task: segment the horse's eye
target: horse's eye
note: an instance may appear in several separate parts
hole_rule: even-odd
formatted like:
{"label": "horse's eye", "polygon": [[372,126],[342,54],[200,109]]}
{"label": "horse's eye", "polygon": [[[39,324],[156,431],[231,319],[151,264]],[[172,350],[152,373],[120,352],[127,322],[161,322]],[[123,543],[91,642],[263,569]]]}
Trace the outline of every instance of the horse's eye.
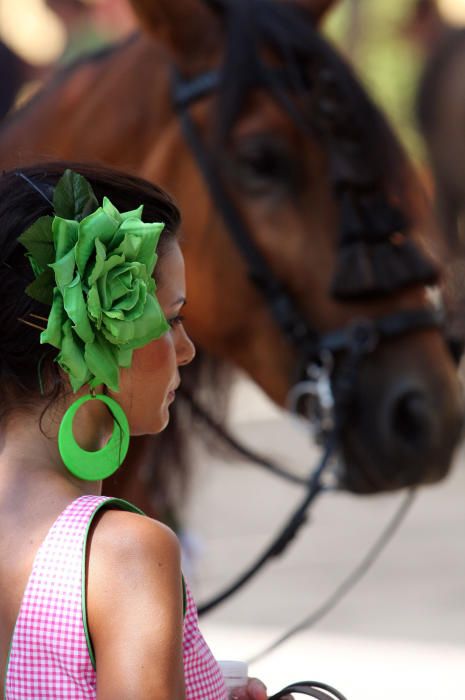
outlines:
{"label": "horse's eye", "polygon": [[256,137],[252,139],[242,140],[235,148],[229,163],[229,170],[236,185],[240,187],[245,193],[255,196],[272,195],[280,191],[281,193],[294,191],[297,186],[298,179],[297,170],[297,160],[293,157],[287,144],[279,140],[274,140],[270,137]]}

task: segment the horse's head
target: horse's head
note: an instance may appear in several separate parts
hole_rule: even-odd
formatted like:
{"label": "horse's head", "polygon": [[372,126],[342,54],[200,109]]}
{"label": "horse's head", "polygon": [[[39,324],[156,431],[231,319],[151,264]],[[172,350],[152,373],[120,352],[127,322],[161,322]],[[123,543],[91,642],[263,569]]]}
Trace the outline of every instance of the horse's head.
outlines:
{"label": "horse's head", "polygon": [[441,332],[431,321],[426,287],[438,281],[438,270],[431,257],[438,240],[423,193],[401,147],[348,68],[314,27],[330,2],[250,0],[132,0],[146,26],[166,50],[172,69],[173,100],[177,103],[177,116],[167,124],[156,160],[156,174],[150,157],[144,166],[145,174],[157,178],[160,171],[182,207],[187,235],[185,241],[189,292],[188,325],[198,345],[241,366],[277,402],[283,406],[301,370],[320,361],[322,344],[330,347],[336,363],[332,381],[336,394],[345,383],[352,339],[346,328],[357,319],[379,319],[378,327],[351,374],[350,386],[338,411],[341,418],[346,487],[358,492],[376,491],[438,480],[447,472],[462,424],[462,408],[455,368]]}

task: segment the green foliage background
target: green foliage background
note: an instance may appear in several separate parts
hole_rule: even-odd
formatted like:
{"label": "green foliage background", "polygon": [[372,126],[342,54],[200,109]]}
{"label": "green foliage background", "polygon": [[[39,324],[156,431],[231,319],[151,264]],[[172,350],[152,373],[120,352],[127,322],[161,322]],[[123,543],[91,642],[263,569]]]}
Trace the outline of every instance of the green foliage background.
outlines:
{"label": "green foliage background", "polygon": [[421,74],[423,59],[419,48],[405,36],[404,27],[413,10],[416,0],[341,0],[339,5],[331,11],[325,23],[324,31],[354,67],[356,72],[370,95],[388,117],[391,123],[412,156],[418,161],[424,161],[423,145],[415,124],[414,105],[418,81]]}

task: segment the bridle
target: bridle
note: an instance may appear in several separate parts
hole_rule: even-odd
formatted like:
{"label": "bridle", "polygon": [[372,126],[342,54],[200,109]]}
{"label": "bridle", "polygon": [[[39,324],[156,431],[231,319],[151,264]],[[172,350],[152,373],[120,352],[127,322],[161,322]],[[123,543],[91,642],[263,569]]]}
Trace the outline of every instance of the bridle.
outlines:
{"label": "bridle", "polygon": [[240,213],[223,185],[218,168],[213,157],[203,143],[189,110],[192,104],[216,91],[220,83],[220,70],[200,74],[194,78],[184,79],[179,72],[173,72],[173,100],[182,128],[184,136],[192,152],[213,200],[225,223],[227,231],[246,264],[249,278],[264,297],[267,307],[283,335],[297,352],[298,366],[297,381],[307,379],[309,367],[325,365],[324,358],[341,352],[365,355],[373,351],[380,340],[389,339],[420,329],[441,327],[443,323],[442,312],[432,308],[409,309],[373,319],[362,318],[350,324],[323,334],[313,328],[298,308],[293,298],[271,268],[258,248]]}
{"label": "bridle", "polygon": [[[286,339],[295,350],[298,358],[298,372],[289,396],[291,409],[296,409],[301,400],[308,399],[317,439],[324,445],[323,456],[318,466],[308,477],[305,496],[273,542],[249,569],[224,591],[199,608],[200,613],[207,612],[231,595],[247,581],[272,557],[281,553],[305,520],[308,507],[325,488],[322,476],[330,463],[337,447],[340,430],[345,421],[345,410],[354,386],[361,361],[375,350],[379,342],[424,329],[441,328],[444,321],[442,311],[431,307],[403,310],[376,318],[361,318],[349,324],[326,333],[321,333],[313,327],[301,312],[286,287],[278,278],[258,248],[245,222],[223,184],[215,159],[204,143],[190,112],[190,105],[215,92],[221,83],[220,70],[212,70],[190,78],[183,77],[177,70],[173,70],[172,85],[173,102],[185,137],[215,204],[223,219],[228,233],[247,266],[249,278],[263,296],[270,313]],[[333,357],[337,354],[341,359],[335,377]]]}

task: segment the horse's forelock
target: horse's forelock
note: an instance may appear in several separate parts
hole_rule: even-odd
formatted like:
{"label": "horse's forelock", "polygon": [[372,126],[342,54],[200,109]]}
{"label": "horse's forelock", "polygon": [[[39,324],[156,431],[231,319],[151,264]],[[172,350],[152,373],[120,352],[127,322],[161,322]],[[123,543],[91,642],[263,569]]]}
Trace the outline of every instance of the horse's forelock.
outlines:
{"label": "horse's forelock", "polygon": [[[360,223],[362,232],[356,241],[346,242],[347,220],[341,210],[341,246],[339,263],[333,285],[333,294],[339,299],[389,294],[409,284],[432,284],[437,277],[435,268],[413,242],[402,246],[391,244],[391,236],[400,232],[404,235],[408,232],[412,218],[409,194],[412,185],[406,181],[411,170],[402,149],[380,112],[369,98],[350,68],[339,56],[336,50],[315,29],[309,13],[294,3],[284,3],[273,0],[214,0],[214,4],[222,14],[227,38],[219,97],[219,138],[225,141],[242,111],[248,94],[259,86],[268,89],[287,111],[296,124],[317,137],[328,155],[329,175],[333,189],[340,200],[345,193],[350,193],[350,207],[354,214],[363,207],[368,194],[369,210]],[[381,208],[374,204],[381,198],[384,202],[383,237],[377,236],[375,223]],[[406,224],[398,228],[391,223],[403,211]],[[365,276],[353,275],[354,261],[359,263],[355,268],[366,270]],[[383,272],[383,260],[389,263],[389,280]]]}
{"label": "horse's forelock", "polygon": [[[221,74],[218,116],[218,128],[221,139],[226,139],[242,110],[249,92],[261,84],[274,92],[276,97],[297,93],[304,105],[301,120],[312,130],[323,136],[327,149],[335,153],[334,163],[344,161],[345,173],[349,170],[355,175],[362,169],[373,186],[394,189],[401,195],[405,187],[401,175],[407,163],[401,147],[379,111],[372,102],[348,65],[339,56],[336,50],[314,27],[310,14],[296,3],[271,0],[204,0],[221,12],[225,28],[226,46]],[[266,51],[276,57],[276,64],[282,67],[282,79],[275,83],[271,70],[267,71],[266,62],[263,56]]]}

